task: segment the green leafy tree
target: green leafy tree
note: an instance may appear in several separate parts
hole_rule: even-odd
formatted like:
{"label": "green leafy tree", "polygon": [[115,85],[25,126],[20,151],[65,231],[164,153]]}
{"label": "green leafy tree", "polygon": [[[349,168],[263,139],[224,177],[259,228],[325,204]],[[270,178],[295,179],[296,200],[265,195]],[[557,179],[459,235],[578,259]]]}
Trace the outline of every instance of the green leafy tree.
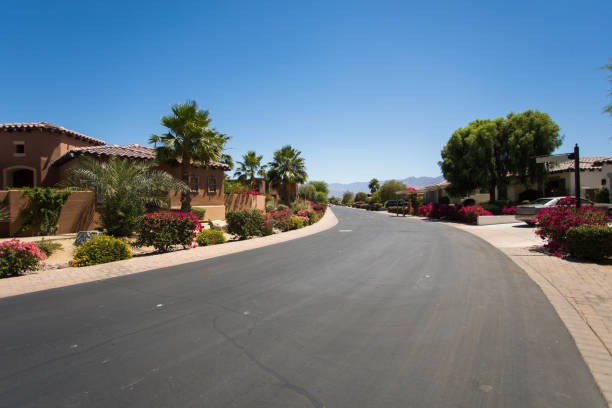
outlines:
{"label": "green leafy tree", "polygon": [[273,187],[277,189],[283,200],[287,204],[291,203],[294,199],[295,191],[297,185],[306,181],[307,175],[304,158],[300,156],[301,152],[288,145],[286,145],[274,153],[272,162],[269,163],[268,177]]}
{"label": "green leafy tree", "polygon": [[326,203],[327,201],[327,196],[324,192],[318,191],[315,194],[314,202],[320,204]]}
{"label": "green leafy tree", "polygon": [[244,183],[248,182],[251,189],[255,188],[257,176],[265,178],[267,174],[266,169],[267,165],[262,165],[263,155],[258,156],[255,151],[248,151],[243,157],[243,161],[237,161],[238,167],[234,175],[240,182]]}
{"label": "green leafy tree", "polygon": [[307,200],[314,201],[316,193],[317,193],[316,189],[312,186],[313,185],[309,183],[307,184],[301,185],[299,188],[299,196]]}
{"label": "green leafy tree", "polygon": [[397,191],[404,191],[407,187],[403,182],[396,180],[388,180],[380,187],[379,191],[381,202],[384,202],[388,200],[394,200],[398,199]]}
{"label": "green leafy tree", "polygon": [[221,163],[226,164],[229,168],[230,171],[234,169],[235,165],[232,156],[226,153],[223,153],[220,158],[219,161]]}
{"label": "green leafy tree", "polygon": [[165,208],[168,204],[168,191],[188,191],[187,185],[166,172],[153,169],[153,163],[111,157],[107,162],[101,162],[91,158],[83,158],[78,167],[73,168],[68,171],[66,180],[63,184],[70,186],[88,189],[96,192],[97,197],[102,200],[101,219],[102,227],[112,236],[129,236],[135,229],[139,217],[145,213],[148,208]]}
{"label": "green leafy tree", "polygon": [[329,202],[332,204],[336,205],[340,203],[341,201],[338,197],[332,196],[330,197],[329,198]]}
{"label": "green leafy tree", "polygon": [[346,205],[350,205],[354,200],[354,196],[352,192],[348,191],[347,191],[343,194],[342,203],[342,204]]}
{"label": "green leafy tree", "polygon": [[523,182],[542,183],[546,175],[544,166],[536,164],[534,156],[551,154],[562,143],[562,139],[559,135],[559,128],[546,113],[529,110],[519,114],[509,113],[506,118],[498,118],[494,120],[478,120],[471,122],[465,127],[455,130],[441,152],[442,160],[439,164],[446,179],[451,185],[446,189],[451,196],[466,196],[479,188],[488,189],[490,193],[490,200],[494,202],[496,188],[501,199],[507,198],[507,188],[514,178]]}
{"label": "green leafy tree", "polygon": [[329,193],[329,189],[328,184],[324,181],[310,181],[308,184],[312,185],[317,192],[321,192],[325,194],[327,196]]}
{"label": "green leafy tree", "polygon": [[[188,186],[192,165],[206,166],[213,161],[219,161],[222,157],[222,152],[229,137],[209,127],[212,120],[208,111],[200,109],[195,101],[188,102],[171,106],[172,114],[161,118],[161,124],[169,130],[166,134],[150,136],[149,143],[155,144],[158,162],[179,162],[181,167],[181,179]],[[189,212],[191,208],[191,196],[188,190],[181,193],[181,211]]]}
{"label": "green leafy tree", "polygon": [[366,193],[364,192],[358,192],[355,196],[355,201],[358,202],[363,202],[367,201],[368,197]]}
{"label": "green leafy tree", "polygon": [[375,192],[379,190],[380,186],[379,182],[376,178],[372,178],[369,183],[368,186],[369,189],[372,194]]}
{"label": "green leafy tree", "polygon": [[371,194],[370,198],[369,199],[369,203],[373,204],[376,203],[380,203],[381,201],[380,194],[380,190],[378,190]]}

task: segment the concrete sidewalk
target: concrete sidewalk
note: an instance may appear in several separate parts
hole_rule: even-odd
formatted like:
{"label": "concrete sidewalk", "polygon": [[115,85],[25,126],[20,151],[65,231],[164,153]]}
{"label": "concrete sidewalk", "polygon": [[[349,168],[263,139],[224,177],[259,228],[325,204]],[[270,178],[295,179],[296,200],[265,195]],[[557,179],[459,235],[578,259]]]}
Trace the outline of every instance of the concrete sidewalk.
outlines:
{"label": "concrete sidewalk", "polygon": [[[541,288],[570,332],[609,405],[612,405],[612,266],[557,258],[547,253],[542,247],[543,242],[535,233],[535,228],[526,227],[524,223],[477,226],[447,222],[446,225],[466,231],[481,238],[502,251],[526,272]],[[423,219],[423,222],[436,222]]]}
{"label": "concrete sidewalk", "polygon": [[316,224],[300,229],[258,238],[186,250],[182,250],[159,254],[141,256],[126,260],[91,266],[76,268],[71,267],[62,269],[44,270],[16,277],[0,279],[0,298],[56,288],[128,275],[177,265],[199,261],[285,242],[314,234],[331,228],[339,222],[331,210],[328,210],[322,218]]}

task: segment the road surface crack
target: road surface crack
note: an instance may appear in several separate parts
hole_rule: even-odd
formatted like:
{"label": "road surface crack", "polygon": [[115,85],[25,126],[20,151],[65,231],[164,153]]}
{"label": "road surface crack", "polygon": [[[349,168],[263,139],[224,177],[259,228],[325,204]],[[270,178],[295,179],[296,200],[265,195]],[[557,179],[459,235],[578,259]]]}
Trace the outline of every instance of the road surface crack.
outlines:
{"label": "road surface crack", "polygon": [[218,316],[213,319],[212,324],[213,329],[235,347],[241,351],[248,359],[261,369],[274,377],[280,382],[283,387],[287,388],[304,397],[310,402],[313,407],[320,408],[325,408],[325,405],[304,388],[292,383],[286,378],[276,371],[263,363],[252,354],[245,346],[241,344],[218,327],[217,322],[220,316]]}

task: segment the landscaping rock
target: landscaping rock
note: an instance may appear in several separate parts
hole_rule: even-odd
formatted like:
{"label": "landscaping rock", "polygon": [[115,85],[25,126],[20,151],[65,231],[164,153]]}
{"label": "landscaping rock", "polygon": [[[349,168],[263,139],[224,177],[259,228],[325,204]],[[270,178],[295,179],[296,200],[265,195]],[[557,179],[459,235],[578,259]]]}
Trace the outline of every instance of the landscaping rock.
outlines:
{"label": "landscaping rock", "polygon": [[97,235],[101,233],[98,231],[81,231],[77,233],[77,236],[73,244],[75,246],[79,246],[86,242],[88,239],[95,235]]}
{"label": "landscaping rock", "polygon": [[226,231],[227,226],[227,222],[224,220],[213,220],[209,222],[211,229],[222,231]]}

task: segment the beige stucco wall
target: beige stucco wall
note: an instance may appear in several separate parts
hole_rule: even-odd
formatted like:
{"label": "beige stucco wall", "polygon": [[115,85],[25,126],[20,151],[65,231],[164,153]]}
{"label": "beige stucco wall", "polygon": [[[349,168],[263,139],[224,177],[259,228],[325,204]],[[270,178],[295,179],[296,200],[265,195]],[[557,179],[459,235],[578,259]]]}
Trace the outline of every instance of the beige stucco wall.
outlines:
{"label": "beige stucco wall", "polygon": [[[97,226],[97,216],[95,212],[95,197],[93,192],[85,191],[75,191],[70,194],[61,210],[60,215],[57,222],[59,226],[57,234],[71,233],[86,230],[91,230]],[[7,223],[0,223],[0,234],[3,236],[36,235],[38,230],[29,231],[24,233],[17,233],[25,221],[21,216],[21,212],[28,207],[29,201],[22,190],[0,191],[0,201],[5,200],[4,203],[8,208],[10,221]]]}
{"label": "beige stucco wall", "polygon": [[261,195],[237,194],[226,194],[224,203],[227,211],[235,211],[255,209],[265,211],[265,196]]}

